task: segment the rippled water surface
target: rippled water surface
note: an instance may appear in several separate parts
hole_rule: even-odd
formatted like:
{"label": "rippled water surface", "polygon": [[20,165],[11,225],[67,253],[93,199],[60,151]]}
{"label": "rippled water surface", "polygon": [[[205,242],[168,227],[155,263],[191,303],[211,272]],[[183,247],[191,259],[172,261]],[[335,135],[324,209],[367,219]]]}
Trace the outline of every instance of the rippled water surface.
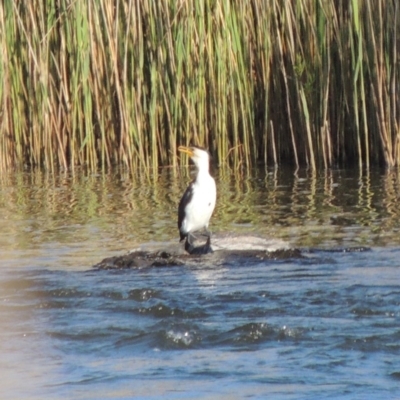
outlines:
{"label": "rippled water surface", "polygon": [[[302,249],[303,259],[269,260],[239,264],[231,260],[213,265],[204,258],[204,265],[116,271],[97,271],[90,267],[105,257],[122,253],[143,243],[162,242],[165,247],[176,238],[176,205],[188,179],[186,172],[163,171],[150,177],[132,176],[123,173],[103,175],[51,175],[35,172],[2,176],[0,183],[0,247],[0,399],[128,399],[132,398],[205,399],[269,398],[274,399],[400,399],[400,300],[399,175],[379,171],[370,174],[347,171],[333,171],[321,176],[299,173],[253,171],[248,177],[220,171],[217,175],[219,192],[218,207],[212,221],[212,229],[217,232],[256,233],[285,240]],[[343,251],[362,247],[369,247],[368,251]]]}

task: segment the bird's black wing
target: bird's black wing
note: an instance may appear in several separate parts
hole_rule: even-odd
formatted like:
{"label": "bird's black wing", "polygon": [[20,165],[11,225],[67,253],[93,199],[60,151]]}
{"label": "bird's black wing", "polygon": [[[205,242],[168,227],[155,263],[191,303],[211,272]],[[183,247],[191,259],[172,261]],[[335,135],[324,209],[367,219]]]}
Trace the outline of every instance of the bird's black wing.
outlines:
{"label": "bird's black wing", "polygon": [[178,227],[180,231],[180,240],[183,240],[186,236],[186,234],[182,234],[181,229],[182,224],[185,217],[185,210],[188,203],[192,200],[194,191],[193,188],[193,183],[194,182],[190,183],[183,195],[180,201],[178,209]]}

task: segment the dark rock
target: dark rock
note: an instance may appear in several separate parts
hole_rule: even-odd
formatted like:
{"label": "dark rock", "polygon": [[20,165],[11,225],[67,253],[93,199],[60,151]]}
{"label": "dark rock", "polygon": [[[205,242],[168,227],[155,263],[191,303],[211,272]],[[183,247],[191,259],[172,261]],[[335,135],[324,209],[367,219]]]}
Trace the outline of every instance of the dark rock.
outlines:
{"label": "dark rock", "polygon": [[264,260],[280,260],[303,257],[299,249],[280,249],[271,251],[265,250],[221,250],[206,254],[200,254],[170,253],[166,251],[134,251],[124,255],[107,258],[103,260],[94,266],[95,269],[103,270],[140,269],[154,267],[170,267],[186,265],[230,265],[234,264],[241,265],[246,264],[251,265],[255,263],[259,263]]}

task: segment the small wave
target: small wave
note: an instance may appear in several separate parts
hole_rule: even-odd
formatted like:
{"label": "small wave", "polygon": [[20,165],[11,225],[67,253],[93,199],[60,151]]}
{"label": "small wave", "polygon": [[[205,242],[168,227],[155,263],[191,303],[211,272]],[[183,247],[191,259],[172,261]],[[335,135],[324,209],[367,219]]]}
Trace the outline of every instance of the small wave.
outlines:
{"label": "small wave", "polygon": [[126,292],[118,290],[108,290],[101,293],[101,297],[104,297],[113,300],[133,300],[139,302],[146,301],[155,298],[161,298],[161,297],[158,291],[150,288],[140,288],[138,289],[133,289]]}
{"label": "small wave", "polygon": [[285,326],[278,327],[265,323],[248,323],[246,324],[217,335],[211,335],[209,339],[213,344],[226,345],[232,345],[234,346],[268,342],[269,341],[275,342],[287,339],[297,339],[301,337],[302,333],[302,329]]}
{"label": "small wave", "polygon": [[189,347],[200,340],[200,338],[196,331],[192,330],[186,330],[172,329],[165,332],[164,338],[167,344],[172,344],[178,347]]}
{"label": "small wave", "polygon": [[158,318],[174,317],[187,318],[198,318],[205,317],[206,313],[199,308],[195,308],[188,310],[183,310],[178,307],[172,307],[163,302],[159,302],[155,304],[147,307],[142,307],[134,308],[133,311],[143,315],[146,315]]}

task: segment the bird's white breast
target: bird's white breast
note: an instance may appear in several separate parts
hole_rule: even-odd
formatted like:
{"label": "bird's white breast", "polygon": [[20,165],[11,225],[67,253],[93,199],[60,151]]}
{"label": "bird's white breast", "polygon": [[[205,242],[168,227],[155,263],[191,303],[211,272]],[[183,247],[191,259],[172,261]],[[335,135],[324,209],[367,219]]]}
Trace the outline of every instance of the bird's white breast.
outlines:
{"label": "bird's white breast", "polygon": [[186,232],[193,232],[208,227],[209,221],[214,210],[216,202],[216,185],[214,179],[208,174],[199,174],[196,180],[192,185],[193,194],[190,202],[185,206],[185,216],[182,223],[181,231]]}

